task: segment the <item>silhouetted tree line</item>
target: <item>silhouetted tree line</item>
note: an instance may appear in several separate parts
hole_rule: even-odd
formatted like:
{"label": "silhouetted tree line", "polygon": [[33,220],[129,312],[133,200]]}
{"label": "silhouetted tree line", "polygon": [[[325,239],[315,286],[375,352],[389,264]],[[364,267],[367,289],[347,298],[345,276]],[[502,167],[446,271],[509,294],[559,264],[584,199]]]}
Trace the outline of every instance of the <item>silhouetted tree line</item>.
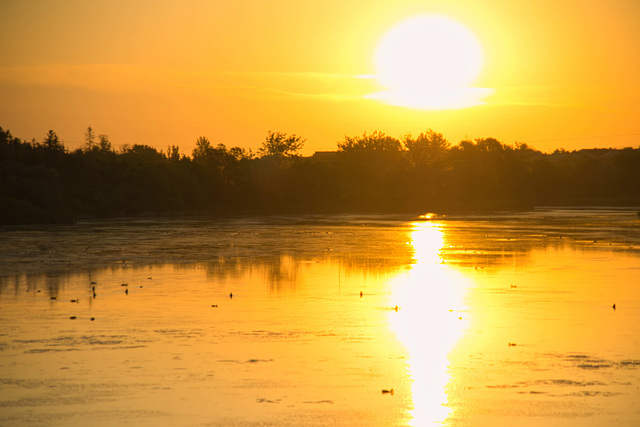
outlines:
{"label": "silhouetted tree line", "polygon": [[269,131],[257,155],[239,147],[228,148],[222,144],[213,145],[206,137],[200,137],[190,156],[182,155],[178,146],[170,146],[165,153],[147,145],[124,145],[116,150],[106,135],[96,135],[91,127],[86,130],[84,147],[69,151],[51,129],[42,140],[22,141],[0,127],[0,223],[42,223],[71,222],[78,218],[162,214],[239,214],[377,212],[409,212],[527,208],[538,205],[640,205],[640,149],[587,149],[569,152],[561,149],[547,155],[522,143],[507,145],[493,138],[480,138],[453,145],[439,133],[429,130],[415,137],[411,135],[398,139],[379,132],[346,138],[338,143],[336,152],[319,152],[309,157],[298,156],[305,140],[298,136]]}

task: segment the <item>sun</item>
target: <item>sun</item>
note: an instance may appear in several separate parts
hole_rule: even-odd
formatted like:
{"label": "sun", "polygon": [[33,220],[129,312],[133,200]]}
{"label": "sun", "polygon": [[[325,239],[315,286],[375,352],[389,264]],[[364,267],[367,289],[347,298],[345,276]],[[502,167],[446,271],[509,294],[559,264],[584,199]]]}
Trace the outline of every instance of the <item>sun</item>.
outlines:
{"label": "sun", "polygon": [[463,108],[484,103],[480,99],[491,93],[491,89],[471,87],[483,67],[483,53],[481,45],[476,36],[464,25],[448,17],[441,15],[420,15],[408,19],[396,25],[384,35],[377,46],[375,57],[376,79],[387,90],[366,96],[394,105],[426,109],[452,109]]}

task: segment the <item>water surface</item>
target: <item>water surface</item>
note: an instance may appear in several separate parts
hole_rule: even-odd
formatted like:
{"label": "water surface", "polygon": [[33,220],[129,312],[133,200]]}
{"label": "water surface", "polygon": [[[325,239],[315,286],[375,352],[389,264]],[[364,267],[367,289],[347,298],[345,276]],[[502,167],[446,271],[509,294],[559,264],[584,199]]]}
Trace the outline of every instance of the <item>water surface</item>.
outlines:
{"label": "water surface", "polygon": [[95,221],[66,226],[1,229],[0,242],[0,425],[132,425],[239,426],[334,425],[355,426],[637,425],[640,421],[640,221],[633,210],[550,210],[528,212],[436,218],[423,222],[409,216],[315,216],[209,219]]}

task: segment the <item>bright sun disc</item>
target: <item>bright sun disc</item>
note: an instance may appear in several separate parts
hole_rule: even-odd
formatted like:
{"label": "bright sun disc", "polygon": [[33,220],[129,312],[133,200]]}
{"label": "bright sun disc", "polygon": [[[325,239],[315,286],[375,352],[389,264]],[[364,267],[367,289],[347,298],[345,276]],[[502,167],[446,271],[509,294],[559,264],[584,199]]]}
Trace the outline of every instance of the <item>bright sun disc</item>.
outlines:
{"label": "bright sun disc", "polygon": [[473,33],[463,25],[447,17],[439,15],[422,15],[405,20],[397,25],[384,35],[379,44],[375,56],[376,78],[387,90],[367,97],[381,100],[390,104],[429,109],[462,108],[480,104],[480,98],[489,94],[492,90],[470,87],[481,71],[483,63],[482,49],[480,43]]}

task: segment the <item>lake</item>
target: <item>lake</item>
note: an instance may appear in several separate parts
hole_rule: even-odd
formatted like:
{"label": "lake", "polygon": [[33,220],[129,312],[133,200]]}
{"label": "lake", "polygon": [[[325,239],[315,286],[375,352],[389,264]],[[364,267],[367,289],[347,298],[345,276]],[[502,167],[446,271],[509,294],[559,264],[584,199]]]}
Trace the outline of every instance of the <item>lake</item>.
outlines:
{"label": "lake", "polygon": [[110,220],[55,226],[0,228],[0,426],[85,426],[432,426],[579,426],[640,425],[640,220],[634,209],[539,209],[527,212],[450,216],[362,215]]}

